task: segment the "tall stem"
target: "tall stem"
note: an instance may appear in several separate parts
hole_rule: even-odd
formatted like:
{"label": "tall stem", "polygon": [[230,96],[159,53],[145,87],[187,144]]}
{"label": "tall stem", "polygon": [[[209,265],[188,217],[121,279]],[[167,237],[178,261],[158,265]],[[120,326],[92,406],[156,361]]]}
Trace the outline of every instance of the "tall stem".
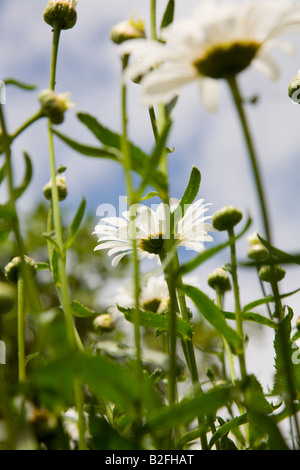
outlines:
{"label": "tall stem", "polygon": [[[228,78],[228,82],[237,111],[240,121],[248,150],[251,166],[257,191],[267,242],[272,245],[271,227],[269,220],[266,202],[257,158],[247,120],[243,107],[240,93],[237,82],[236,77],[234,76]],[[286,365],[288,388],[288,394],[289,396],[287,405],[291,410],[293,414],[298,440],[300,443],[300,431],[294,404],[294,391],[293,380],[288,372],[290,370],[289,361],[285,350],[283,354]],[[280,323],[284,318],[284,311],[281,303],[279,290],[275,275],[273,264],[271,264],[270,267],[272,279],[271,285],[275,302],[276,314]],[[270,256],[272,258],[271,253]]]}
{"label": "tall stem", "polygon": [[23,275],[19,275],[17,283],[18,303],[18,363],[18,368],[19,382],[24,382],[26,377],[25,368],[25,326],[24,293],[24,280],[22,276]]}
{"label": "tall stem", "polygon": [[[59,248],[58,261],[58,267],[59,277],[61,285],[60,290],[60,296],[65,317],[67,335],[70,347],[74,348],[78,347],[78,338],[76,334],[71,305],[69,294],[68,283],[66,271],[66,255],[64,247],[59,202],[58,188],[56,182],[56,170],[54,146],[53,131],[52,124],[49,118],[48,123],[49,164],[50,166],[50,172],[52,184],[52,205],[54,225],[56,238],[56,242]],[[78,379],[75,379],[73,384],[74,392],[74,397],[78,414],[79,446],[80,450],[86,450],[85,435],[85,424],[83,412],[83,392],[82,385]],[[53,25],[53,34],[50,77],[50,82],[49,87],[53,92],[55,88],[57,60],[59,42],[61,29],[58,23]]]}
{"label": "tall stem", "polygon": [[[134,295],[135,310],[134,319],[134,334],[137,366],[136,371],[138,388],[141,396],[142,396],[142,374],[143,370],[141,352],[141,343],[140,320],[139,309],[140,303],[139,298],[140,294],[139,271],[139,263],[137,247],[136,233],[134,221],[134,212],[131,215],[131,230],[133,254]],[[123,163],[125,174],[126,186],[129,203],[130,211],[132,210],[136,202],[136,194],[133,187],[131,172],[132,167],[131,156],[128,139],[127,122],[127,89],[125,84],[122,84],[121,93],[122,125],[122,141]],[[135,425],[135,433],[136,445],[139,446],[139,428],[141,424],[142,413],[141,406],[141,401],[139,401],[136,406],[137,419]],[[124,55],[122,59],[122,70],[124,71],[128,65],[129,55]]]}
{"label": "tall stem", "polygon": [[231,262],[231,270],[233,289],[234,290],[235,308],[237,331],[241,338],[242,342],[242,346],[243,350],[239,355],[239,359],[241,375],[241,379],[245,379],[247,375],[246,369],[244,349],[244,340],[243,323],[243,319],[240,300],[238,280],[237,273],[237,268],[236,251],[234,239],[234,232],[233,228],[227,231],[230,239]]}

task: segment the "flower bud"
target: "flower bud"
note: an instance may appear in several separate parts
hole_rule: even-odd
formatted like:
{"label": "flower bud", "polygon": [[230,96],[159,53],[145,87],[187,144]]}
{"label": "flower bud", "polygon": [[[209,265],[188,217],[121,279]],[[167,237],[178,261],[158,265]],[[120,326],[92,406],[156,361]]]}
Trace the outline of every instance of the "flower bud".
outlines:
{"label": "flower bud", "polygon": [[[267,282],[271,283],[273,279],[272,272],[272,270],[270,266],[263,266],[259,271],[259,276],[261,280]],[[281,281],[285,276],[285,272],[286,273],[285,269],[280,266],[274,264],[273,268],[274,278],[276,282],[277,282]]]}
{"label": "flower bud", "polygon": [[248,256],[249,258],[254,260],[259,261],[265,260],[268,256],[268,251],[262,244],[258,243],[257,244],[251,245],[250,246],[248,250]]}
{"label": "flower bud", "polygon": [[41,104],[41,111],[44,116],[48,117],[53,124],[59,124],[63,122],[64,118],[64,114],[66,110],[74,106],[74,104],[69,98],[69,93],[65,93],[59,94],[51,90],[43,90],[39,95],[39,100]]}
{"label": "flower bud", "polygon": [[112,41],[116,44],[120,44],[127,40],[134,39],[145,38],[146,36],[144,28],[144,23],[141,19],[137,20],[131,18],[127,21],[124,21],[119,23],[114,26],[111,30],[110,36]]}
{"label": "flower bud", "polygon": [[[19,255],[11,260],[5,267],[5,275],[8,280],[14,284],[17,284],[19,275],[20,273],[20,269],[22,269],[22,259]],[[31,258],[25,255],[23,261],[25,262],[29,269],[33,276],[34,275],[35,275],[37,267],[35,261]]]}
{"label": "flower bud", "polygon": [[241,221],[242,217],[242,213],[236,208],[232,206],[226,206],[217,211],[213,216],[212,221],[212,223],[215,229],[219,231],[230,230]]}
{"label": "flower bud", "polygon": [[222,268],[216,268],[208,277],[207,281],[209,286],[213,288],[215,290],[219,290],[222,294],[226,291],[231,290],[231,285],[229,277],[226,271]]}
{"label": "flower bud", "polygon": [[[58,191],[59,202],[60,201],[64,201],[62,200],[66,199],[68,193],[67,188],[65,176],[64,175],[62,176],[57,176],[56,179],[56,184]],[[43,192],[44,196],[47,200],[51,200],[52,196],[52,178],[43,188]]]}
{"label": "flower bud", "polygon": [[297,75],[290,83],[288,87],[288,94],[291,99],[296,103],[299,104],[300,102],[300,70],[299,70]]}
{"label": "flower bud", "polygon": [[102,330],[111,331],[114,327],[114,322],[110,314],[101,314],[96,317],[93,322],[93,325],[96,330]]}
{"label": "flower bud", "polygon": [[53,27],[56,23],[61,29],[68,29],[72,28],[75,24],[77,20],[77,11],[76,13],[77,0],[49,0],[47,5],[45,8],[43,16],[46,23]]}
{"label": "flower bud", "polygon": [[10,312],[13,308],[15,304],[16,300],[16,293],[15,288],[11,285],[7,283],[4,282],[0,282],[0,315],[3,314]]}

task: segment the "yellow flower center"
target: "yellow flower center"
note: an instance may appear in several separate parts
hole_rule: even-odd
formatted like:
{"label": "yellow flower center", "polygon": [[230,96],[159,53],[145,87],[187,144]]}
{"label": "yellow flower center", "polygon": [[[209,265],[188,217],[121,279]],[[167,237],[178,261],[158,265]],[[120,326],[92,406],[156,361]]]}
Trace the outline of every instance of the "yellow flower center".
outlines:
{"label": "yellow flower center", "polygon": [[141,307],[145,310],[149,312],[157,313],[161,303],[161,300],[156,298],[154,298],[143,303]]}
{"label": "yellow flower center", "polygon": [[161,233],[160,233],[156,235],[150,235],[147,239],[143,239],[139,240],[139,247],[140,249],[149,253],[158,255],[162,253],[163,247],[163,237]]}
{"label": "yellow flower center", "polygon": [[206,52],[205,56],[202,57],[194,62],[194,65],[200,74],[216,79],[226,78],[237,74],[249,66],[251,62],[254,58],[261,45],[254,41],[242,41],[240,42],[222,44],[215,46]]}

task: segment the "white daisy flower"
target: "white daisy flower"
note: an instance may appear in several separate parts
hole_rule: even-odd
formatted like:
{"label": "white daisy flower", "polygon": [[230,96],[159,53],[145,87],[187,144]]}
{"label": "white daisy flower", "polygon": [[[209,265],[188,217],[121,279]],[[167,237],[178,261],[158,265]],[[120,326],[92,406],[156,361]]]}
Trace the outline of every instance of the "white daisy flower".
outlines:
{"label": "white daisy flower", "polygon": [[277,79],[280,72],[279,67],[269,52],[273,47],[279,47],[290,55],[294,50],[289,43],[276,40],[278,36],[300,30],[300,2],[287,0],[283,2],[275,0],[250,0],[243,2],[238,0],[219,5],[205,0],[195,11],[191,18],[173,23],[162,31],[161,38],[166,44],[145,39],[126,41],[121,47],[122,52],[136,55],[138,59],[129,65],[125,73],[124,80],[135,79],[139,76],[143,77],[141,81],[143,104],[148,106],[158,102],[167,103],[178,94],[181,86],[194,81],[199,81],[202,100],[209,112],[216,109],[218,101],[218,89],[217,80],[223,78],[227,79],[236,75],[246,69],[250,64],[273,80]]}
{"label": "white daisy flower", "polygon": [[[162,256],[164,258],[164,250],[165,240],[170,237],[170,227],[171,213],[175,210],[179,203],[178,199],[174,198],[170,200],[170,207],[163,203],[159,204],[156,210],[144,205],[138,206],[134,220],[131,222],[131,215],[130,211],[122,212],[123,218],[115,217],[109,217],[101,219],[99,223],[95,228],[94,234],[97,234],[99,243],[94,250],[99,250],[108,249],[108,256],[114,256],[111,264],[115,267],[124,256],[133,252],[132,240],[136,237],[138,255],[139,259],[147,258],[150,259],[156,258],[159,263]],[[204,250],[204,242],[212,242],[213,239],[207,232],[214,230],[211,224],[206,222],[212,216],[203,216],[208,210],[208,204],[204,204],[204,200],[200,199],[188,207],[184,215],[175,226],[174,233],[174,238],[178,246],[182,246],[200,252]]]}

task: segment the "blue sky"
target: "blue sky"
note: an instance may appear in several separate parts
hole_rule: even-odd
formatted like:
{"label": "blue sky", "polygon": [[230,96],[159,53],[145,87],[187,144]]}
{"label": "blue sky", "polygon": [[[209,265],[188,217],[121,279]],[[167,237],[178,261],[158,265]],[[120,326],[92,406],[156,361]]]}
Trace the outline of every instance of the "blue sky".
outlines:
{"label": "blue sky", "polygon": [[[252,231],[262,227],[254,185],[250,175],[247,154],[237,118],[226,85],[221,83],[220,103],[218,112],[210,116],[202,107],[196,83],[183,89],[174,113],[174,122],[168,145],[176,149],[170,156],[171,191],[173,196],[180,197],[188,180],[192,165],[196,165],[203,175],[199,196],[212,203],[212,212],[225,205],[235,205],[245,213],[249,210],[254,220]],[[287,86],[300,67],[300,33],[288,37],[296,49],[296,55],[292,58],[279,51],[274,52],[282,71],[280,79],[275,84],[251,68],[240,75],[240,83],[243,94],[248,97],[258,94],[260,98],[258,103],[246,109],[260,160],[274,234],[274,243],[286,251],[299,252],[300,228],[299,190],[300,170],[300,106],[293,104],[287,95]],[[75,28],[62,33],[59,54],[57,80],[57,92],[69,91],[76,107],[68,112],[65,122],[59,127],[61,131],[83,142],[97,144],[93,137],[76,118],[76,111],[90,112],[105,125],[116,131],[120,131],[120,65],[118,49],[109,39],[109,31],[114,24],[127,18],[135,8],[137,16],[143,16],[149,32],[149,0],[78,0],[78,21]],[[1,27],[0,32],[0,78],[14,77],[22,81],[37,84],[39,89],[29,93],[10,87],[7,91],[6,113],[10,132],[38,109],[38,91],[48,87],[51,46],[51,28],[45,24],[42,17],[46,0],[0,0]],[[68,199],[64,204],[74,210],[84,194],[87,200],[89,210],[96,215],[97,206],[105,202],[117,205],[119,196],[125,193],[122,169],[112,162],[83,157],[56,140],[56,165],[67,165]],[[26,150],[32,158],[34,165],[34,180],[20,206],[20,210],[28,212],[42,192],[42,187],[49,179],[46,121],[40,121],[20,137],[14,146],[13,155],[17,180],[22,177],[22,150]],[[139,86],[132,84],[129,90],[129,124],[130,138],[147,151],[154,145],[147,111],[140,106]],[[242,286],[241,295],[245,303],[258,296],[256,281],[249,280],[249,272],[241,271]],[[219,264],[227,262],[227,252],[200,268],[199,274],[205,290],[212,294],[205,282],[207,274]],[[200,0],[177,0],[176,18],[190,15]],[[291,268],[282,284],[282,292],[299,287],[299,269]],[[238,244],[238,253],[243,260],[246,255],[247,243],[245,239]],[[259,354],[268,354],[261,342],[252,353],[259,362]],[[300,299],[298,293],[290,301],[291,306],[300,311]],[[167,2],[158,0],[158,17]]]}

